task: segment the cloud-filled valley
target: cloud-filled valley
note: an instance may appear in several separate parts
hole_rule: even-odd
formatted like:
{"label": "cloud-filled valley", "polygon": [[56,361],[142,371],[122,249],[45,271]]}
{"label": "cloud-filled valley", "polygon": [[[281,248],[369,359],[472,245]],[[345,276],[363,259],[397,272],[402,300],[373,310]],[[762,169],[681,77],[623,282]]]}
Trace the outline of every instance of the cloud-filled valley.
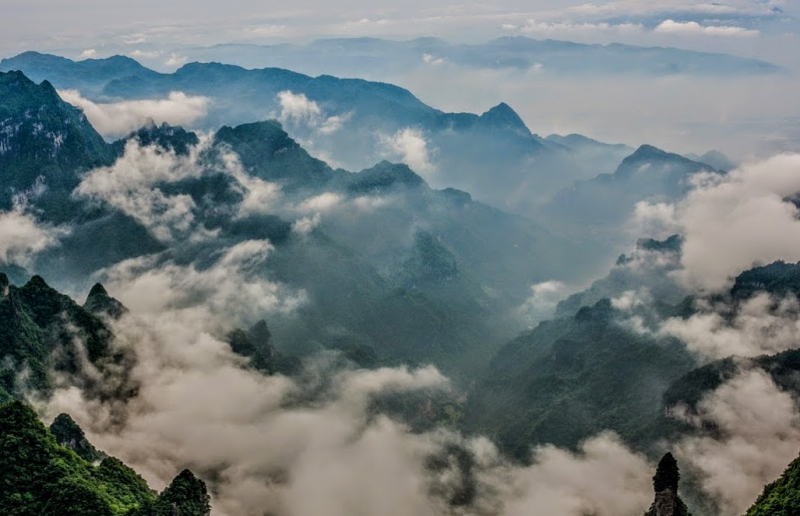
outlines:
{"label": "cloud-filled valley", "polygon": [[[796,9],[787,2],[666,3],[619,2],[444,7],[435,3],[416,13],[349,6],[334,22],[321,5],[315,14],[287,11],[242,23],[232,16],[219,20],[219,37],[241,32],[217,46],[205,31],[216,8],[197,6],[194,21],[167,27],[109,27],[108,45],[65,35],[62,55],[26,52],[0,63],[0,453],[0,511],[11,514],[214,515],[687,516],[794,514],[800,446],[800,278],[798,102],[788,93],[797,82],[793,58],[775,46],[794,32]],[[450,38],[411,39],[410,22]],[[366,17],[348,22],[351,7]],[[454,37],[480,27],[470,39]]]}

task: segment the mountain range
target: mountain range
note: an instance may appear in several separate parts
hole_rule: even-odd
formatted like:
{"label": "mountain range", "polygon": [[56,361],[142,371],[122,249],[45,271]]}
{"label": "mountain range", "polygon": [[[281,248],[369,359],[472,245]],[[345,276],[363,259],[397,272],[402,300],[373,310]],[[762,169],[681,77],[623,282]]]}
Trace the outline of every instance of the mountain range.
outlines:
{"label": "mountain range", "polygon": [[354,79],[342,79],[326,75],[314,77],[279,68],[248,69],[221,63],[188,63],[173,73],[157,73],[124,56],[75,62],[58,56],[29,52],[0,61],[0,71],[20,70],[37,82],[46,79],[58,88],[79,90],[84,97],[100,104],[166,98],[173,92],[211,99],[206,115],[194,122],[198,129],[216,130],[223,125],[232,126],[279,117],[293,138],[307,143],[311,152],[350,169],[364,168],[382,159],[406,160],[434,186],[459,188],[498,208],[527,216],[536,215],[555,193],[578,180],[588,180],[603,174],[612,174],[623,158],[633,151],[624,145],[608,145],[579,135],[542,137],[532,133],[512,107],[501,102],[481,115],[466,113],[447,113],[426,105],[409,91],[390,84]]}
{"label": "mountain range", "polygon": [[[231,245],[254,238],[268,238],[275,249],[270,259],[270,277],[308,293],[307,317],[275,323],[276,341],[307,340],[328,343],[348,334],[390,357],[428,359],[450,364],[454,354],[476,364],[468,349],[489,354],[490,350],[476,344],[502,340],[509,335],[508,309],[528,296],[527,285],[569,271],[571,260],[580,260],[570,243],[523,218],[491,208],[454,189],[435,190],[406,166],[383,162],[357,173],[335,169],[312,157],[274,121],[219,128],[196,163],[197,175],[178,179],[165,178],[152,185],[171,199],[191,199],[193,227],[218,233],[217,243]],[[28,120],[27,113],[62,113],[59,119],[41,116],[19,126],[6,139],[6,173],[12,179],[3,193],[8,200],[19,192],[28,192],[25,209],[43,224],[66,228],[55,246],[38,254],[29,267],[64,284],[87,289],[86,278],[120,261],[148,255],[180,260],[199,261],[213,259],[215,248],[206,243],[174,245],[154,231],[149,213],[76,194],[87,171],[98,166],[109,167],[126,152],[126,142],[141,146],[154,145],[158,152],[179,159],[199,144],[198,136],[178,128],[151,125],[116,143],[105,143],[77,110],[60,100],[48,81],[37,86],[17,71],[0,75],[0,92],[25,91],[24,99],[6,108],[7,120]],[[276,206],[254,206],[254,212],[238,213],[250,180],[279,187],[282,198]],[[321,225],[305,236],[292,231],[291,220],[305,203],[324,217]],[[245,174],[239,177],[219,171],[221,156],[233,151]],[[348,216],[346,207],[363,203],[372,216],[366,218]],[[69,127],[59,147],[54,144],[59,127]],[[31,162],[50,164],[37,169],[38,175],[26,174]],[[314,209],[314,203],[326,200],[334,204]],[[365,233],[381,234],[379,239],[363,239]],[[28,146],[45,149],[38,153],[28,153]],[[334,301],[343,297],[348,299],[346,306]]]}
{"label": "mountain range", "polygon": [[[605,265],[603,256],[619,249],[615,236],[639,200],[676,200],[687,192],[694,173],[725,175],[726,169],[644,145],[637,149],[601,143],[579,135],[537,137],[510,107],[502,103],[481,115],[444,113],[425,105],[407,91],[387,84],[302,75],[278,69],[250,70],[219,64],[190,64],[171,74],[158,74],[124,58],[77,62],[27,53],[1,66],[29,68],[48,77],[38,84],[19,71],[0,72],[0,215],[26,225],[38,240],[0,257],[0,344],[0,421],[4,453],[2,507],[11,514],[208,514],[207,486],[187,470],[159,495],[125,465],[94,447],[69,415],[59,416],[47,430],[30,407],[15,400],[33,391],[44,397],[65,380],[99,397],[123,400],[135,395],[138,385],[120,380],[136,362],[114,346],[113,322],[130,312],[102,286],[145,278],[142,288],[168,299],[180,288],[190,293],[164,306],[178,310],[205,301],[224,314],[229,298],[245,300],[219,331],[240,365],[268,376],[301,374],[310,355],[333,354],[355,369],[433,364],[454,379],[453,389],[437,398],[402,397],[377,400],[372,414],[391,414],[419,432],[443,421],[466,435],[491,437],[515,463],[528,464],[535,446],[548,443],[573,451],[597,432],[613,430],[623,444],[651,459],[664,455],[666,445],[686,436],[716,436],[713,425],[691,425],[705,399],[743,370],[760,371],[783,392],[799,395],[797,350],[742,359],[701,360],[681,338],[658,330],[665,320],[686,321],[702,311],[702,303],[670,276],[680,262],[682,237],[639,240],[635,249],[619,257],[607,275],[557,305],[554,318],[527,330],[517,311],[531,296],[531,286]],[[343,145],[368,133],[420,129],[440,154],[442,170],[464,172],[456,165],[469,163],[480,182],[504,183],[485,170],[508,170],[503,160],[490,166],[478,157],[509,152],[512,160],[562,167],[585,160],[615,170],[563,178],[543,188],[556,193],[523,216],[473,198],[471,193],[387,159],[353,173],[320,160],[286,130],[291,120],[259,120],[253,103],[272,102],[288,89],[360,126],[336,142]],[[83,111],[62,100],[57,89],[70,87],[100,100],[126,101],[167,95],[173,89],[228,99],[229,105],[214,103],[205,134],[152,121],[117,141],[108,141],[95,130]],[[742,272],[716,302],[729,303],[732,318],[758,295],[800,296],[800,265],[777,262]],[[748,515],[794,510],[794,465],[760,497]],[[656,501],[650,514],[661,514],[659,498],[683,511],[676,481],[655,482]],[[258,303],[269,296],[290,298],[287,308],[269,309]],[[548,181],[532,176],[515,193],[522,197]],[[678,473],[667,457],[656,478]],[[678,406],[688,414],[683,421],[672,416]],[[724,158],[711,153],[706,159],[725,166]],[[586,238],[587,228],[605,247]],[[89,291],[82,306],[72,299]],[[504,184],[504,196],[520,182]],[[686,499],[695,503],[694,482]]]}
{"label": "mountain range", "polygon": [[263,45],[249,44],[224,44],[207,47],[181,48],[159,54],[152,61],[173,53],[187,60],[205,62],[214,61],[234,64],[248,68],[279,67],[314,73],[324,73],[341,76],[367,77],[382,80],[397,73],[424,67],[456,66],[468,69],[506,69],[526,71],[533,69],[543,72],[561,74],[643,74],[666,75],[680,74],[729,76],[779,73],[781,68],[763,60],[665,47],[644,47],[624,44],[596,45],[548,39],[541,40],[520,36],[505,36],[481,43],[457,44],[431,37],[400,41],[372,38],[342,38],[320,39],[304,45],[292,44]]}

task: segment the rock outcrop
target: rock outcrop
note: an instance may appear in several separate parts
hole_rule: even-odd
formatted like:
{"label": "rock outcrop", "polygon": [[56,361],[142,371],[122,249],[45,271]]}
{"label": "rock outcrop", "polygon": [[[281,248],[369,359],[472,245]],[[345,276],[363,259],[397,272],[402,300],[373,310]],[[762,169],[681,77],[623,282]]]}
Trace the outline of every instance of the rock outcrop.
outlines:
{"label": "rock outcrop", "polygon": [[680,476],[677,462],[671,453],[666,453],[659,463],[653,481],[655,493],[655,499],[649,510],[645,514],[645,516],[689,516],[688,509],[678,494],[678,488]]}

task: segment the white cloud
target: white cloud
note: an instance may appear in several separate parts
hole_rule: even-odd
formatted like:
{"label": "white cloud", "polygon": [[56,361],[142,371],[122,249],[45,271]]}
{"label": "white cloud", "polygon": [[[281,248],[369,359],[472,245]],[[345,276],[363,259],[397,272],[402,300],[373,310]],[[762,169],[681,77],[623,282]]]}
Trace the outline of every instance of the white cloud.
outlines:
{"label": "white cloud", "polygon": [[294,205],[286,205],[285,209],[289,213],[311,214],[346,213],[368,213],[383,208],[392,204],[395,199],[390,196],[380,196],[366,195],[354,197],[348,197],[342,194],[333,192],[324,192],[321,194],[307,198]]}
{"label": "white cloud", "polygon": [[438,58],[430,54],[425,53],[427,54],[423,54],[423,62],[427,64],[435,65],[439,65],[445,63],[445,59],[443,58]]}
{"label": "white cloud", "polygon": [[751,37],[760,35],[759,30],[747,29],[742,27],[734,26],[702,25],[694,21],[682,22],[666,19],[653,30],[657,33],[674,34],[699,34],[717,36],[738,36]]}
{"label": "white cloud", "polygon": [[246,38],[264,38],[287,37],[292,36],[293,34],[292,28],[285,25],[275,24],[269,24],[265,25],[246,27],[242,30]]}
{"label": "white cloud", "polygon": [[293,232],[303,236],[310,234],[321,222],[321,215],[317,213],[312,216],[303,217],[293,222],[291,227]]}
{"label": "white cloud", "polygon": [[652,489],[650,479],[652,468],[643,457],[630,452],[615,435],[607,433],[583,442],[577,455],[548,445],[535,450],[533,467],[520,471],[515,481],[522,484],[523,494],[520,499],[512,501],[502,513],[506,516],[596,515],[600,516],[623,515],[639,515],[646,509],[652,498]]}
{"label": "white cloud", "polygon": [[800,211],[790,199],[800,191],[800,154],[782,154],[761,162],[745,165],[724,175],[700,174],[693,178],[694,187],[684,199],[673,205],[638,206],[637,211],[644,219],[658,220],[670,230],[676,230],[683,234],[684,240],[680,276],[686,284],[710,291],[720,291],[728,287],[735,276],[757,264],[770,263],[777,260],[796,262],[800,260]]}
{"label": "white cloud", "polygon": [[346,200],[344,195],[331,192],[324,192],[324,193],[305,199],[298,205],[297,209],[301,212],[328,212],[339,208]]}
{"label": "white cloud", "polygon": [[98,53],[95,48],[92,48],[82,51],[79,57],[82,59],[87,59],[96,57]]}
{"label": "white cloud", "polygon": [[268,182],[246,173],[236,153],[223,150],[217,154],[218,161],[214,163],[205,162],[206,153],[212,142],[212,137],[203,134],[198,145],[191,147],[185,156],[154,146],[142,146],[135,138],[126,143],[123,156],[110,166],[98,168],[87,173],[73,195],[107,203],[134,218],[150,230],[155,237],[165,242],[188,238],[201,239],[211,235],[197,226],[195,218],[196,204],[189,194],[165,194],[159,184],[176,182],[191,178],[199,178],[209,173],[222,173],[234,178],[232,188],[242,195],[242,200],[236,207],[238,216],[245,217],[254,214],[272,214],[280,212],[290,205],[284,199],[280,185]]}
{"label": "white cloud", "polygon": [[531,295],[517,310],[518,314],[528,326],[532,327],[544,320],[552,318],[559,302],[568,296],[573,291],[563,283],[559,281],[553,280],[531,285]]}
{"label": "white cloud", "polygon": [[684,419],[698,426],[713,425],[718,431],[720,438],[701,435],[683,439],[677,444],[676,453],[679,464],[699,474],[699,481],[703,490],[720,504],[720,514],[743,514],[763,490],[764,485],[777,479],[786,467],[797,455],[800,445],[800,415],[796,403],[789,394],[779,390],[768,375],[757,369],[741,373],[705,397],[699,404],[697,416],[683,416]]}
{"label": "white cloud", "polygon": [[781,5],[783,0],[771,0],[754,2],[750,0],[730,0],[724,3],[720,2],[700,2],[685,0],[660,0],[656,2],[644,2],[640,0],[618,0],[602,3],[587,3],[567,8],[565,12],[581,16],[598,16],[602,17],[617,16],[635,16],[654,15],[664,13],[695,13],[699,15],[729,15],[734,14],[771,16],[775,14],[770,8]]}
{"label": "white cloud", "polygon": [[127,142],[124,155],[111,166],[98,168],[86,174],[73,195],[105,202],[134,218],[150,230],[155,237],[163,241],[170,241],[190,231],[193,227],[195,203],[188,194],[167,195],[155,185],[161,182],[173,182],[202,175],[203,169],[197,164],[198,156],[210,142],[207,137],[202,144],[191,149],[189,155],[179,156],[153,146],[141,146],[135,139]]}
{"label": "white cloud", "polygon": [[287,90],[277,93],[277,99],[281,108],[280,117],[281,122],[298,121],[302,121],[308,124],[316,124],[322,115],[322,110],[316,102],[308,99],[305,94],[296,94]]}
{"label": "white cloud", "polygon": [[275,183],[271,183],[247,173],[244,169],[238,155],[233,152],[221,152],[219,158],[222,165],[222,171],[232,176],[241,188],[243,199],[239,206],[239,216],[246,216],[259,213],[268,214],[277,212],[284,203],[281,187]]}
{"label": "white cloud", "polygon": [[83,98],[79,92],[74,90],[62,90],[58,93],[65,101],[82,109],[93,126],[103,135],[109,137],[123,136],[143,126],[151,119],[158,123],[166,122],[171,125],[189,125],[204,117],[207,113],[210,101],[207,97],[199,96],[189,96],[181,92],[173,92],[165,99],[124,101],[109,103],[96,103],[90,100]]}
{"label": "white cloud", "polygon": [[[605,22],[580,22],[560,21],[556,22],[548,21],[540,21],[531,19],[519,26],[518,30],[524,33],[550,36],[557,35],[567,36],[576,34],[609,33],[628,34],[639,33],[643,31],[643,25],[636,23],[628,23],[612,24]],[[504,26],[504,30],[514,30],[510,27]]]}
{"label": "white cloud", "polygon": [[[576,454],[547,445],[536,449],[531,467],[510,464],[486,438],[465,438],[446,430],[420,434],[370,410],[370,399],[382,393],[448,389],[448,381],[434,367],[332,371],[324,360],[310,363],[303,377],[296,380],[280,376],[267,377],[242,367],[242,360],[186,311],[158,307],[143,314],[129,314],[113,324],[119,348],[134,352],[137,359],[126,382],[136,387],[133,398],[115,401],[65,385],[40,407],[51,417],[68,411],[82,426],[93,444],[131,465],[155,487],[160,489],[184,466],[208,475],[215,513],[224,516],[257,516],[265,513],[312,516],[347,516],[353,514],[383,514],[399,516],[480,515],[580,516],[589,512],[598,516],[641,515],[650,501],[652,467],[645,458],[626,449],[614,435],[603,434],[585,442]],[[453,447],[463,448],[473,459],[472,469],[464,470],[456,460],[446,460],[440,469],[430,470],[430,457],[447,457]],[[474,486],[475,499],[468,507],[450,507],[449,496],[466,485]],[[328,385],[321,396],[317,386]],[[125,290],[114,293],[125,298]]]}
{"label": "white cloud", "polygon": [[150,51],[144,51],[137,49],[127,54],[131,57],[137,59],[155,59],[161,56],[164,52],[156,50]]}
{"label": "white cloud", "polygon": [[267,280],[263,266],[273,248],[267,240],[248,240],[220,250],[217,254],[212,265],[201,268],[194,265],[179,265],[171,261],[164,262],[160,256],[147,256],[126,260],[100,273],[109,289],[119,293],[121,301],[131,309],[144,314],[161,314],[167,312],[178,313],[183,320],[193,320],[198,327],[210,331],[239,320],[251,321],[276,313],[290,313],[307,301],[304,292],[293,292],[277,283]]}
{"label": "white cloud", "polygon": [[177,68],[187,63],[188,62],[188,58],[173,52],[168,58],[165,62],[165,66],[172,68]]}
{"label": "white cloud", "polygon": [[36,220],[34,216],[26,212],[23,206],[16,206],[10,211],[0,213],[0,261],[25,266],[33,255],[58,244],[59,237],[67,233],[66,229],[55,227],[40,223]]}
{"label": "white cloud", "polygon": [[308,131],[324,135],[329,135],[339,130],[350,117],[349,113],[327,117],[318,103],[310,99],[304,94],[296,94],[288,90],[278,93],[276,97],[280,108],[278,117],[282,124],[288,126],[288,132],[301,131]]}
{"label": "white cloud", "polygon": [[746,357],[754,357],[766,354],[774,354],[779,352],[797,348],[800,343],[800,304],[795,297],[776,298],[766,293],[761,293],[741,303],[734,308],[724,303],[711,303],[701,300],[698,304],[698,312],[687,319],[677,318],[670,318],[663,323],[660,330],[662,334],[674,336],[686,343],[689,349],[706,359],[719,359],[734,355]]}
{"label": "white cloud", "polygon": [[392,135],[379,135],[379,140],[383,147],[383,156],[391,160],[399,160],[407,165],[415,171],[422,174],[434,172],[436,167],[431,163],[430,158],[431,158],[428,143],[421,130],[408,127],[398,131]]}
{"label": "white cloud", "polygon": [[666,202],[653,202],[641,201],[635,204],[634,212],[628,230],[631,235],[646,235],[653,238],[665,238],[674,234],[680,233],[682,229],[677,219],[676,206]]}
{"label": "white cloud", "polygon": [[323,135],[331,134],[337,131],[342,127],[344,123],[348,121],[351,115],[348,112],[348,114],[332,116],[328,117],[323,121],[318,130]]}

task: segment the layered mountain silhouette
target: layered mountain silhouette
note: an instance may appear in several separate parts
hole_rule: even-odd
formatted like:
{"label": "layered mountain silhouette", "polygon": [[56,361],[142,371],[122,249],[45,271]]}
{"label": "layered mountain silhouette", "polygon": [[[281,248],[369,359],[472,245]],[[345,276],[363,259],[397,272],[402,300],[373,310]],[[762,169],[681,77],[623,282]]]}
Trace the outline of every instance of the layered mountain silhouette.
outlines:
{"label": "layered mountain silhouette", "polygon": [[[436,190],[407,166],[385,161],[356,173],[334,168],[313,157],[285,132],[277,121],[265,121],[224,128],[215,133],[207,150],[197,160],[199,175],[154,186],[165,195],[191,198],[194,224],[219,235],[219,242],[228,245],[254,238],[268,238],[275,247],[266,274],[311,296],[303,318],[273,325],[277,343],[309,339],[326,345],[346,337],[376,349],[385,360],[433,360],[445,368],[476,367],[490,355],[494,341],[500,343],[515,332],[513,321],[505,320],[508,309],[528,297],[528,285],[568,271],[589,258],[574,252],[571,243],[521,217],[505,213],[473,200],[469,194],[453,189]],[[70,126],[75,133],[69,168],[58,169],[58,176],[19,174],[29,154],[5,154],[18,191],[29,190],[27,213],[44,223],[68,227],[55,246],[40,253],[28,267],[63,284],[86,281],[87,275],[126,259],[166,252],[169,258],[189,261],[213,259],[215,248],[204,245],[170,246],[128,212],[72,193],[87,171],[98,166],[107,166],[124,154],[127,141],[157,149],[163,153],[184,156],[199,142],[198,135],[180,128],[151,123],[118,142],[108,143],[98,136],[79,111],[62,101],[48,83],[38,86],[16,71],[1,76],[26,108],[10,113],[9,120],[25,120],[26,110],[53,110],[48,124]],[[233,177],[218,171],[222,154],[234,152],[247,176],[278,185],[286,203],[297,204],[324,194],[352,210],[360,203],[379,202],[368,217],[354,217],[335,211],[323,213],[323,224],[306,236],[296,234],[279,206],[273,214],[261,212],[243,216],[237,212],[246,187]],[[520,138],[531,137],[507,105],[485,115],[482,129],[491,132],[493,124],[515,124]],[[119,315],[119,308],[94,289],[87,306],[95,314]],[[53,150],[29,155],[38,171],[47,170]],[[445,257],[449,268],[443,273],[441,257]],[[59,204],[48,200],[57,192]]]}
{"label": "layered mountain silhouette", "polygon": [[277,67],[317,71],[344,76],[379,77],[426,67],[443,67],[456,66],[467,69],[488,70],[508,69],[529,70],[535,67],[548,73],[579,75],[588,74],[623,74],[733,76],[771,74],[781,71],[779,67],[764,61],[728,55],[689,51],[675,48],[647,47],[620,44],[594,45],[548,39],[540,40],[519,36],[507,36],[480,43],[456,44],[434,37],[425,37],[402,41],[366,37],[320,39],[304,45],[283,44],[273,45],[241,44],[222,44],[209,47],[181,48],[175,52],[193,61],[216,61],[230,63],[250,68]]}
{"label": "layered mountain silhouette", "polygon": [[[197,122],[199,128],[215,130],[222,126],[234,126],[283,116],[289,126],[285,128],[296,138],[314,143],[314,152],[325,154],[344,166],[358,169],[385,158],[395,161],[407,158],[406,145],[424,146],[424,153],[412,159],[424,159],[425,170],[419,170],[437,187],[448,186],[471,192],[479,199],[504,209],[522,214],[530,214],[553,194],[573,181],[612,172],[620,158],[620,147],[608,145],[587,146],[581,143],[545,139],[531,132],[517,113],[505,103],[500,103],[481,114],[443,112],[425,104],[407,90],[390,84],[354,79],[342,79],[326,75],[314,77],[278,68],[250,69],[216,63],[190,63],[171,74],[156,73],[121,57],[73,62],[60,57],[34,53],[26,53],[0,62],[0,70],[22,70],[38,80],[46,78],[58,88],[80,90],[86,96],[99,102],[163,98],[176,91],[212,99],[207,116]],[[302,95],[303,112],[284,111],[278,95],[287,92],[296,96]],[[336,119],[336,125],[325,125],[325,121]]]}

